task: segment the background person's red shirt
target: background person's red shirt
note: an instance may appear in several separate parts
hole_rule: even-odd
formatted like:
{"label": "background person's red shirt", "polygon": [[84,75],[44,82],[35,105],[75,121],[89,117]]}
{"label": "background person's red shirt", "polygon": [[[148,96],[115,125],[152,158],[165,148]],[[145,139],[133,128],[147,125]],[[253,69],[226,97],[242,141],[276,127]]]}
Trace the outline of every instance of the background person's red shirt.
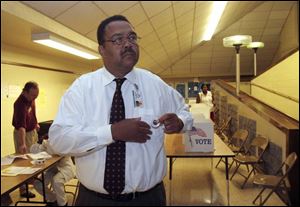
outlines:
{"label": "background person's red shirt", "polygon": [[33,101],[29,102],[25,97],[25,96],[21,94],[15,102],[14,105],[14,111],[12,124],[15,128],[16,129],[20,129],[18,128],[22,127],[26,129],[26,132],[31,131],[36,128],[37,125],[37,121],[35,107],[35,101]]}

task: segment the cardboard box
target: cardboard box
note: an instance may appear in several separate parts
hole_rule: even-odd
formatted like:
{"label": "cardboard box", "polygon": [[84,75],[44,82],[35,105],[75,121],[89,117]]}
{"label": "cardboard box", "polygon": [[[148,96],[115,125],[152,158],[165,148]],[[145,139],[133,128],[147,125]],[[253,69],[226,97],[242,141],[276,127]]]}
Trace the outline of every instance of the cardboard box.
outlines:
{"label": "cardboard box", "polygon": [[202,119],[197,122],[196,122],[191,130],[185,132],[183,137],[185,146],[185,151],[188,152],[213,152],[214,150],[214,133],[213,122],[209,119]]}

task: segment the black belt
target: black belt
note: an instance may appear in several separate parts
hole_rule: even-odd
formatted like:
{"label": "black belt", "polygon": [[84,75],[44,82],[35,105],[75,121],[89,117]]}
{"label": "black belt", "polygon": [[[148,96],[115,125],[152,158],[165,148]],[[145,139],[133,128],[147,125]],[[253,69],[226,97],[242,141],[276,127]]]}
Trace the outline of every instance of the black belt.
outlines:
{"label": "black belt", "polygon": [[160,186],[163,185],[163,182],[160,182],[152,188],[146,191],[142,192],[135,192],[131,193],[121,194],[114,196],[113,196],[109,194],[105,194],[97,192],[90,190],[80,183],[80,184],[83,188],[89,192],[94,194],[101,198],[106,199],[120,201],[129,201],[141,196],[145,194],[150,192],[150,191],[154,190]]}

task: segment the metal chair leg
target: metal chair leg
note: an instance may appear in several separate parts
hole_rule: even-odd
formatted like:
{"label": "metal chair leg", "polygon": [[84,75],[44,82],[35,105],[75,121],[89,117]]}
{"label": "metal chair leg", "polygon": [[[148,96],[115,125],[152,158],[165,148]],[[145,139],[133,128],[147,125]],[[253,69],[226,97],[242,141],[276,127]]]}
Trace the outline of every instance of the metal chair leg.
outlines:
{"label": "metal chair leg", "polygon": [[238,164],[235,169],[235,170],[232,175],[230,179],[231,181],[232,179],[236,173],[238,169],[240,166],[240,164]]}
{"label": "metal chair leg", "polygon": [[[264,186],[262,189],[253,201],[252,203],[255,204],[258,198],[262,196],[262,194],[266,189]],[[261,200],[259,204],[260,206],[261,204]]]}
{"label": "metal chair leg", "polygon": [[215,167],[216,169],[221,161],[222,161],[222,157],[221,157]]}
{"label": "metal chair leg", "polygon": [[245,185],[250,177],[250,176],[252,173],[253,171],[254,173],[254,167],[250,172],[246,178],[246,179],[243,184],[241,188],[243,189]]}

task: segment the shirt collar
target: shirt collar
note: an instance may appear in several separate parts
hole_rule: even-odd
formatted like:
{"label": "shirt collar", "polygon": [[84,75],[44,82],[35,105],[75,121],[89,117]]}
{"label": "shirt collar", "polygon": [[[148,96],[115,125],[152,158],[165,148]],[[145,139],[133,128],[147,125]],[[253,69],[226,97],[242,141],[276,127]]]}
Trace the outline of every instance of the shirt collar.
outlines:
{"label": "shirt collar", "polygon": [[[116,77],[112,74],[104,67],[103,68],[103,86],[105,86],[111,83]],[[136,68],[132,68],[134,69],[130,71],[125,77],[129,82],[133,84],[137,84],[137,79]]]}

